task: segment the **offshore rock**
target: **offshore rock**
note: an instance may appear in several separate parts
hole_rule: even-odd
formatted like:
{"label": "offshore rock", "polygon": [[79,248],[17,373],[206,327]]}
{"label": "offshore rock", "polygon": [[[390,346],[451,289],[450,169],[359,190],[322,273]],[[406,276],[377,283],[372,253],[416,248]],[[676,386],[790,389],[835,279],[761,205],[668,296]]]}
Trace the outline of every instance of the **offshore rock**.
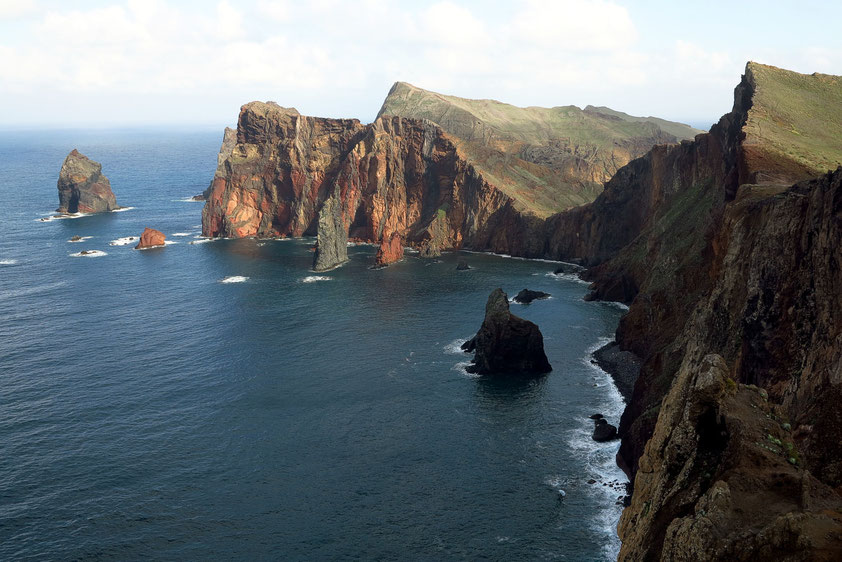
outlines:
{"label": "offshore rock", "polygon": [[535,300],[547,299],[552,296],[548,293],[540,291],[535,291],[527,289],[522,289],[513,299],[513,301],[522,304],[529,304]]}
{"label": "offshore rock", "polygon": [[618,438],[618,435],[616,426],[609,424],[605,418],[599,417],[594,420],[594,430],[592,434],[592,440],[599,442],[604,442],[613,440]]}
{"label": "offshore rock", "polygon": [[107,177],[102,174],[102,167],[100,163],[91,160],[74,149],[68,154],[61,168],[57,184],[60,205],[57,211],[64,213],[95,213],[112,211],[119,208]]}
{"label": "offshore rock", "polygon": [[471,268],[465,259],[460,259],[457,265],[456,270],[459,271],[463,271],[470,270]]}
{"label": "offshore rock", "polygon": [[135,249],[144,249],[157,247],[161,247],[165,245],[165,235],[161,232],[155,229],[146,227],[140,237],[140,241],[135,247]]}
{"label": "offshore rock", "polygon": [[506,294],[499,288],[492,291],[487,302],[485,318],[481,327],[474,339],[475,355],[472,365],[468,366],[467,371],[471,373],[491,374],[540,375],[552,370],[544,351],[542,334],[536,324],[512,315],[509,310],[509,302]]}
{"label": "offshore rock", "polygon": [[318,272],[330,270],[348,261],[347,246],[348,239],[346,226],[342,215],[338,192],[334,192],[334,196],[327,198],[319,213],[317,241],[314,254],[313,270]]}
{"label": "offshore rock", "polygon": [[382,267],[403,259],[403,255],[404,251],[401,236],[397,233],[393,233],[392,235],[383,239],[376,255],[375,260],[375,266]]}

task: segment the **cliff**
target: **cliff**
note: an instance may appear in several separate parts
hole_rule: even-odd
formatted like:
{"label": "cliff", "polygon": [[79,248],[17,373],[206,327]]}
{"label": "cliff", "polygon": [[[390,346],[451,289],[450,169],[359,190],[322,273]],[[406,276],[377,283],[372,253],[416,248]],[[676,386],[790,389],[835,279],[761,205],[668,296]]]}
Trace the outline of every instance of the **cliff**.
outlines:
{"label": "cliff", "polygon": [[57,184],[60,205],[56,211],[66,213],[92,213],[112,211],[119,208],[107,177],[102,174],[102,166],[74,149],[66,157],[61,168]]}
{"label": "cliff", "polygon": [[[839,547],[815,536],[820,530],[842,531],[838,520],[829,516],[815,526],[792,479],[775,480],[780,467],[752,454],[757,444],[749,435],[763,432],[745,409],[719,394],[706,403],[722,435],[707,435],[698,423],[680,431],[673,428],[702,406],[687,403],[687,392],[679,389],[704,369],[705,357],[715,355],[716,373],[724,373],[741,398],[744,384],[759,386],[775,413],[793,429],[786,442],[797,452],[795,480],[806,481],[808,505],[820,505],[813,498],[829,494],[834,502],[842,486],[842,446],[835,437],[842,424],[842,415],[837,406],[842,396],[842,281],[839,271],[842,200],[842,171],[824,173],[842,163],[842,78],[824,75],[803,75],[751,62],[735,92],[734,109],[707,133],[675,147],[659,147],[620,170],[593,204],[550,218],[549,244],[560,257],[579,257],[593,266],[586,275],[594,281],[592,298],[607,298],[631,303],[617,331],[617,342],[643,359],[643,365],[620,425],[622,443],[618,460],[634,481],[634,499],[621,527],[624,543],[623,559],[746,559],[774,552],[798,559],[825,559],[825,545],[839,557]],[[716,489],[730,489],[731,504],[712,522],[704,517]],[[750,503],[742,494],[749,482],[755,494],[773,489],[781,504]],[[750,479],[730,480],[735,469],[747,463],[753,466]],[[769,542],[765,545],[745,538],[764,529]],[[687,460],[692,453],[706,457],[703,464]],[[708,438],[719,444],[702,451]]]}
{"label": "cliff", "polygon": [[[308,117],[273,103],[253,102],[242,106],[236,131],[227,129],[203,213],[204,236],[259,237],[315,235],[318,229],[318,213],[330,195],[336,192],[349,237],[380,244],[393,255],[397,236],[407,245],[421,249],[424,256],[435,256],[444,249],[467,247],[538,257],[547,252],[542,230],[545,219],[555,213],[591,202],[602,189],[601,183],[615,168],[659,142],[674,142],[677,138],[650,122],[643,123],[570,108],[528,108],[518,119],[519,128],[505,128],[491,113],[470,117],[476,125],[494,133],[478,137],[455,125],[452,132],[428,119],[385,114],[395,107],[396,85],[375,122],[364,126],[357,121]],[[617,148],[607,156],[583,140],[588,135]],[[560,141],[575,131],[583,144],[572,146]],[[445,121],[449,126],[463,122],[459,118]]]}

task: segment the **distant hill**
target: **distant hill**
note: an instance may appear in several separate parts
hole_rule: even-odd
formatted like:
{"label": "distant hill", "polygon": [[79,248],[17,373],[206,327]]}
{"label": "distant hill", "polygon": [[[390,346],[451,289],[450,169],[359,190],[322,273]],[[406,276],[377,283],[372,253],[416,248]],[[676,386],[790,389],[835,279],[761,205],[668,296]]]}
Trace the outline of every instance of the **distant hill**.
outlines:
{"label": "distant hill", "polygon": [[542,216],[588,202],[601,192],[602,186],[619,168],[648,151],[654,145],[689,139],[702,132],[687,125],[652,117],[635,117],[608,108],[589,106],[583,110],[575,106],[522,108],[492,100],[471,100],[428,91],[404,82],[396,82],[389,93],[377,115],[425,119],[435,123],[458,140],[460,147],[477,167],[499,187],[528,210]]}

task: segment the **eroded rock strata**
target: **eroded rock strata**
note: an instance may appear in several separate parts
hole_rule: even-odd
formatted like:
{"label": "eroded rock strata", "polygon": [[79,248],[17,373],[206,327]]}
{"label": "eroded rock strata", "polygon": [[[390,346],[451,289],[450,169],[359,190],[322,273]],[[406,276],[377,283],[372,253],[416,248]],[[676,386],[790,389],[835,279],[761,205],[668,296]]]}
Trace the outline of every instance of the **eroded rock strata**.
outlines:
{"label": "eroded rock strata", "polygon": [[[446,129],[421,115],[414,117],[411,105],[391,103],[397,98],[393,90],[374,124],[362,125],[359,121],[308,117],[273,103],[253,102],[242,106],[236,130],[228,129],[225,133],[213,182],[204,194],[203,229],[204,236],[259,237],[316,235],[319,212],[327,199],[337,191],[349,238],[385,245],[383,250],[394,250],[393,238],[400,237],[402,244],[419,249],[422,257],[435,257],[444,250],[464,247],[538,257],[546,254],[543,221],[553,213],[592,201],[601,190],[609,160],[614,167],[647,150],[655,143],[677,141],[675,134],[694,131],[688,127],[669,128],[666,123],[625,121],[620,117],[592,111],[582,125],[583,111],[572,107],[548,110],[509,108],[520,116],[517,122],[528,127],[510,131],[489,115],[460,114],[460,119],[448,118]],[[491,136],[462,138],[461,119],[486,119]],[[589,130],[602,144],[574,149],[560,143],[573,133],[586,136]],[[527,130],[540,130],[544,133],[533,139]]]}
{"label": "eroded rock strata", "polygon": [[102,166],[74,149],[66,157],[61,168],[57,184],[60,205],[57,211],[64,213],[95,213],[112,211],[119,208],[107,177],[102,174]]}
{"label": "eroded rock strata", "polygon": [[467,368],[468,372],[482,374],[538,375],[552,371],[543,348],[543,337],[537,325],[510,313],[508,296],[499,288],[491,292],[486,305],[485,316],[481,328],[474,338],[462,346],[463,350],[475,352],[474,363]]}

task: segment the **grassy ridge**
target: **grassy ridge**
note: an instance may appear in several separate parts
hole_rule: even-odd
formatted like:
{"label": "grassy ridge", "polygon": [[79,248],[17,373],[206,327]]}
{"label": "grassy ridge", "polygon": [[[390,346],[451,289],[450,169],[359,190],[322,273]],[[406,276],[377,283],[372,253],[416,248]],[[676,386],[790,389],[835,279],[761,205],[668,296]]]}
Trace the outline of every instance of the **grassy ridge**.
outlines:
{"label": "grassy ridge", "polygon": [[520,209],[545,217],[557,212],[590,202],[601,192],[602,186],[620,166],[643,154],[655,144],[693,138],[699,131],[688,126],[655,118],[634,117],[605,108],[563,106],[550,108],[534,107],[522,108],[492,100],[472,100],[430,92],[399,81],[393,87],[378,114],[427,119],[437,124],[456,139],[462,151],[488,180],[512,198]]}
{"label": "grassy ridge", "polygon": [[752,107],[746,124],[743,129],[746,134],[745,146],[757,152],[751,166],[763,171],[786,173],[800,168],[808,175],[817,175],[842,165],[842,77],[815,73],[806,75],[752,62],[747,65],[746,73],[751,76],[755,89]]}

